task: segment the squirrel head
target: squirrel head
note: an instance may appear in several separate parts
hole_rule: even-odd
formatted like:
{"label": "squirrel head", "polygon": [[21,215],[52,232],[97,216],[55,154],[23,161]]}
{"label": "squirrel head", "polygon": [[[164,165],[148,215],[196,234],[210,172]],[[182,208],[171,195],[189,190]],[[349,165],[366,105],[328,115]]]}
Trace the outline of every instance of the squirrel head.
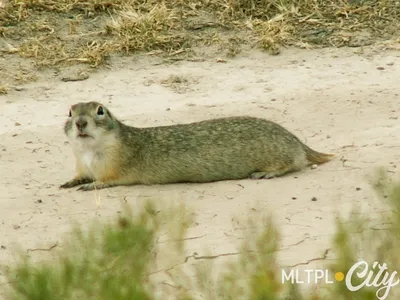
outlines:
{"label": "squirrel head", "polygon": [[118,126],[118,122],[109,110],[101,103],[92,101],[93,102],[83,102],[72,105],[69,110],[68,114],[68,118],[64,126],[64,132],[70,139],[77,140],[97,140],[114,130]]}

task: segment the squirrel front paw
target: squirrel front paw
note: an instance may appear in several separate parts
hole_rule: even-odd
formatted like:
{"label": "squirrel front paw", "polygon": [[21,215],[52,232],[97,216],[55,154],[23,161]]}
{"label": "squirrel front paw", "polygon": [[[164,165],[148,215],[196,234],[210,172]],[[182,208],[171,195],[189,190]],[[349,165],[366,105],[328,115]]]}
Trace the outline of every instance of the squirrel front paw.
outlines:
{"label": "squirrel front paw", "polygon": [[86,178],[75,178],[69,181],[68,181],[60,186],[60,189],[65,189],[74,187],[79,185],[86,184],[93,182],[93,180],[85,177]]}

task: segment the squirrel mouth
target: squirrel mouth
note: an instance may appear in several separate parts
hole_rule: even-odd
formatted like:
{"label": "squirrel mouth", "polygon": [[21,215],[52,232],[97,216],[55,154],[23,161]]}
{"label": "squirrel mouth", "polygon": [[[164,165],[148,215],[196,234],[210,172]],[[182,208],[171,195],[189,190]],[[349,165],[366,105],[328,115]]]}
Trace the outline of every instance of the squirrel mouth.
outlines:
{"label": "squirrel mouth", "polygon": [[78,132],[78,137],[81,138],[86,138],[90,137],[88,134],[80,132],[79,134]]}

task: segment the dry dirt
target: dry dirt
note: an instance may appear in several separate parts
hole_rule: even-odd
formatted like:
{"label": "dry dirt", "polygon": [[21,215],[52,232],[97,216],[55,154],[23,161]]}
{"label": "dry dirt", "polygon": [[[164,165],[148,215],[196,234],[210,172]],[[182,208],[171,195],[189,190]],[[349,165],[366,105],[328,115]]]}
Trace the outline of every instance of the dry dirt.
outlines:
{"label": "dry dirt", "polygon": [[[216,57],[207,57],[204,61],[163,64],[156,57],[128,58],[114,61],[110,69],[92,73],[87,80],[66,83],[60,79],[66,74],[46,72],[38,81],[24,85],[6,95],[0,95],[0,183],[2,191],[0,195],[0,263],[8,263],[14,260],[15,244],[25,250],[38,248],[45,249],[57,244],[56,248],[62,247],[62,237],[75,221],[85,225],[96,219],[104,219],[115,216],[124,200],[134,208],[139,206],[147,199],[154,199],[161,204],[182,202],[195,212],[195,224],[188,230],[187,255],[221,255],[213,259],[217,264],[234,259],[235,255],[223,255],[236,252],[243,224],[234,221],[234,217],[245,218],[251,209],[272,214],[282,234],[281,249],[278,254],[281,265],[312,269],[320,266],[333,256],[329,251],[336,215],[345,216],[356,204],[371,218],[378,215],[385,209],[369,202],[373,196],[367,178],[377,166],[387,166],[391,172],[398,173],[396,165],[400,159],[399,91],[400,65],[399,52],[349,49],[343,49],[299,50],[287,49],[278,57],[251,50],[225,62],[217,62]],[[74,171],[73,156],[62,129],[70,104],[90,100],[102,101],[123,121],[133,126],[154,126],[189,122],[224,116],[247,115],[268,118],[285,126],[316,150],[338,154],[336,159],[317,168],[270,180],[246,180],[200,184],[176,184],[172,185],[119,187],[92,192],[58,189],[60,184],[70,179]],[[30,251],[30,255],[46,257],[53,251]],[[203,261],[189,258],[187,264]],[[170,267],[166,262],[160,269]]]}

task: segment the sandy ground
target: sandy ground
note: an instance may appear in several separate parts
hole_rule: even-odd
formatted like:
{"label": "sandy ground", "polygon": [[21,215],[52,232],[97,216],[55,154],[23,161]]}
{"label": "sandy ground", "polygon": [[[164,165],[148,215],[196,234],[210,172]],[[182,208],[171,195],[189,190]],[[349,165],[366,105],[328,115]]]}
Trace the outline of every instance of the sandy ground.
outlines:
{"label": "sandy ground", "polygon": [[[399,52],[372,52],[357,55],[354,49],[296,50],[287,49],[279,57],[253,51],[225,62],[217,63],[214,57],[198,62],[178,62],[170,65],[162,64],[155,58],[140,59],[130,58],[115,62],[112,68],[91,74],[88,80],[76,82],[61,82],[62,74],[47,74],[45,79],[23,86],[23,90],[0,96],[0,183],[1,187],[0,202],[0,264],[13,261],[14,246],[19,245],[22,249],[47,248],[58,242],[58,247],[62,247],[62,235],[69,231],[72,222],[88,224],[93,220],[111,217],[121,209],[120,202],[125,199],[133,208],[150,198],[162,203],[182,201],[195,212],[196,223],[189,229],[187,245],[187,256],[195,252],[200,256],[210,253],[217,256],[238,251],[236,247],[240,241],[240,224],[232,221],[234,217],[245,218],[251,208],[267,213],[272,213],[282,235],[281,249],[278,254],[281,265],[311,269],[322,265],[326,260],[307,261],[322,257],[330,245],[336,213],[345,216],[354,205],[360,205],[363,211],[373,218],[384,209],[368,203],[371,193],[366,177],[379,165],[388,166],[393,173],[400,158],[399,91],[400,65]],[[62,130],[70,104],[90,100],[102,101],[125,123],[137,126],[153,126],[188,122],[224,116],[247,115],[268,118],[285,126],[316,150],[338,154],[336,159],[324,165],[276,179],[259,181],[245,180],[204,184],[177,184],[173,185],[120,187],[93,192],[79,192],[75,190],[58,190],[59,185],[72,177],[74,169],[73,155]],[[171,76],[182,76],[184,83],[169,84]],[[234,259],[235,255],[218,257],[213,260],[219,263]],[[32,255],[49,255],[50,252],[36,251]]]}

